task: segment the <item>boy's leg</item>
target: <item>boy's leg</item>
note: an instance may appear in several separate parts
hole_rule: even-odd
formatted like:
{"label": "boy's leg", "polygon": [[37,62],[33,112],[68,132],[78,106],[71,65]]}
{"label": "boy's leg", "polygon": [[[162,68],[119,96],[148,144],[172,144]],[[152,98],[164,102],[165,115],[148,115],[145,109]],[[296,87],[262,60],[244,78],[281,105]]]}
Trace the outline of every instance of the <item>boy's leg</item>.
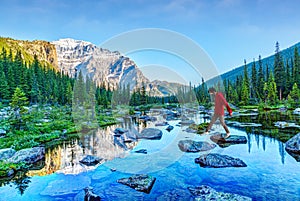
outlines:
{"label": "boy's leg", "polygon": [[208,132],[216,121],[218,117],[218,116],[214,114],[211,119],[210,123],[209,123],[208,127],[207,127],[205,132]]}
{"label": "boy's leg", "polygon": [[230,132],[226,124],[225,123],[224,116],[220,116],[219,120],[220,120],[221,125],[222,125],[226,132],[226,134],[229,134]]}

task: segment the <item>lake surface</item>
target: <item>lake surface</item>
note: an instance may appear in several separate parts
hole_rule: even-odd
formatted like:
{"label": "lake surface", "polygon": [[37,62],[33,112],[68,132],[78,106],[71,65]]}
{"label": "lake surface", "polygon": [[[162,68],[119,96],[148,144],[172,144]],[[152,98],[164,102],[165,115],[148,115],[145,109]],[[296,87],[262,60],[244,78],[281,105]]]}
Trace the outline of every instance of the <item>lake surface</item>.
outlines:
{"label": "lake surface", "polygon": [[[0,187],[0,201],[14,200],[38,201],[55,200],[59,201],[68,200],[83,200],[84,193],[82,189],[88,186],[93,187],[95,193],[99,195],[105,200],[191,200],[191,195],[187,188],[195,186],[208,185],[219,191],[238,194],[250,197],[254,200],[300,200],[300,164],[286,152],[284,143],[272,138],[250,133],[230,127],[231,134],[244,136],[249,140],[247,144],[232,145],[226,148],[217,147],[209,152],[191,153],[182,153],[178,147],[178,140],[191,139],[198,141],[210,141],[209,136],[202,136],[185,132],[186,127],[178,126],[179,120],[169,121],[175,128],[170,132],[165,130],[166,126],[157,126],[164,132],[161,140],[143,140],[126,144],[129,150],[125,150],[115,142],[112,132],[116,127],[121,127],[140,131],[145,127],[155,127],[153,122],[148,122],[147,125],[141,124],[137,126],[132,121],[126,121],[119,125],[114,125],[85,134],[80,138],[48,150],[46,154],[44,168],[37,170],[33,170],[27,173],[27,178]],[[203,168],[194,163],[194,159],[210,152],[228,155],[243,160],[248,166],[241,168]],[[157,178],[150,194],[136,191],[127,186],[117,183],[118,179],[131,176],[140,173],[148,174]],[[78,162],[87,154],[94,155],[104,158],[104,162],[95,167],[87,167]],[[202,116],[196,115],[191,117],[198,123],[203,122]],[[214,132],[223,132],[223,128],[219,125],[214,125]],[[141,149],[147,149],[147,154],[133,152]]]}

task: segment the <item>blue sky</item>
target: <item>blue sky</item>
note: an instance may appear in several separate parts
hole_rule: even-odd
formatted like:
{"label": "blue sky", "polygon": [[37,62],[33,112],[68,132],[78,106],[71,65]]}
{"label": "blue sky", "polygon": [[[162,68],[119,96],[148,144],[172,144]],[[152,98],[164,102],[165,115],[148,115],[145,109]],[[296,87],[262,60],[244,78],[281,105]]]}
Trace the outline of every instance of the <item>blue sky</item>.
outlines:
{"label": "blue sky", "polygon": [[[37,39],[51,41],[61,38],[71,38],[89,41],[97,45],[122,33],[137,29],[150,28],[159,28],[176,32],[183,35],[197,43],[209,56],[217,67],[218,71],[222,73],[243,64],[244,59],[251,63],[253,58],[257,59],[259,54],[263,57],[268,56],[274,52],[276,40],[278,41],[282,50],[300,41],[300,5],[298,0],[172,0],[128,0],[124,1],[120,0],[22,0],[0,0],[0,36],[28,40]],[[146,50],[145,54],[133,53],[129,55],[133,58],[140,67],[156,64],[170,68],[177,68],[186,69],[184,62],[177,59],[169,59],[170,55],[154,53]],[[180,70],[174,70],[181,75]]]}

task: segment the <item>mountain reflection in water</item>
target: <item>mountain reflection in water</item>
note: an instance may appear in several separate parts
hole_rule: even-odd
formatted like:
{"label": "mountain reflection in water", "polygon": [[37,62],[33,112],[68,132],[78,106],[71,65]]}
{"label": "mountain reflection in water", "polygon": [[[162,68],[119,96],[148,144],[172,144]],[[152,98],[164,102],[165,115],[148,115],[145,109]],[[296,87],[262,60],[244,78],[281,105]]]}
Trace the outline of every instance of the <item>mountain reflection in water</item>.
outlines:
{"label": "mountain reflection in water", "polygon": [[[87,134],[82,134],[81,139],[73,139],[68,142],[64,142],[60,145],[53,148],[49,148],[46,152],[45,157],[45,166],[40,170],[32,170],[27,173],[28,177],[29,176],[39,175],[40,176],[54,173],[55,172],[67,174],[77,174],[89,170],[94,169],[98,166],[88,166],[82,165],[79,161],[83,159],[87,155],[91,155],[96,156],[103,159],[102,161],[112,160],[115,158],[122,158],[126,157],[129,153],[123,148],[114,143],[114,138],[113,131],[119,126],[114,125],[105,128],[105,129],[100,128]],[[128,149],[132,149],[133,147],[137,145],[137,142],[132,142],[130,143],[126,143]],[[129,129],[135,129],[134,127]]]}

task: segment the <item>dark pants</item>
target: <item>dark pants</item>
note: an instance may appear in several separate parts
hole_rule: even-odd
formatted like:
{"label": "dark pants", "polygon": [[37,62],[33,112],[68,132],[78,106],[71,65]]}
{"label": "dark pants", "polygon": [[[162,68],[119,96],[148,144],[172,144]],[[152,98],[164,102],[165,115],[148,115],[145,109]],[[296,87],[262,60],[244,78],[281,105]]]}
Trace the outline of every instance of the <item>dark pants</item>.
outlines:
{"label": "dark pants", "polygon": [[225,123],[224,119],[224,115],[220,115],[214,114],[212,117],[212,118],[209,125],[206,130],[206,132],[208,132],[216,121],[218,119],[219,119],[221,124],[225,130],[227,132],[225,133],[230,133],[229,129],[228,128]]}

